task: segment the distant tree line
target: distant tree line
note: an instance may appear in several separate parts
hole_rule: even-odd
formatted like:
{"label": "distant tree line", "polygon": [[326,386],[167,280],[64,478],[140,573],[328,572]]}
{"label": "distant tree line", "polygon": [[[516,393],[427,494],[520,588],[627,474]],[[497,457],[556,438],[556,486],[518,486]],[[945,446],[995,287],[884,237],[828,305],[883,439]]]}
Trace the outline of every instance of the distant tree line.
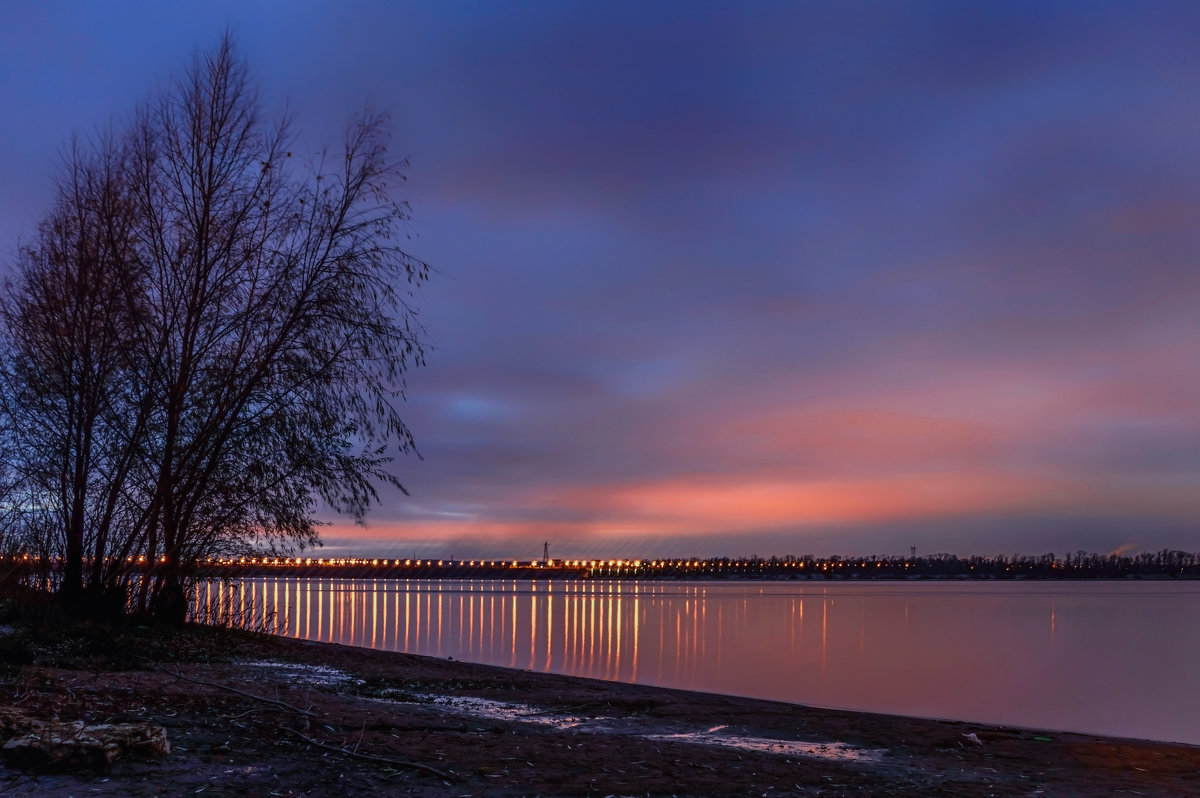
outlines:
{"label": "distant tree line", "polygon": [[1089,578],[1200,577],[1200,554],[1164,549],[1160,551],[1131,554],[1104,554],[1081,551],[1060,556],[1053,553],[1034,555],[961,556],[943,553],[919,556],[816,557],[812,554],[745,558],[666,558],[639,560],[635,569],[626,562],[614,566],[603,561],[589,569],[591,575],[672,578],[894,579],[949,578],[972,579],[1074,579]]}
{"label": "distant tree line", "polygon": [[385,468],[393,452],[412,449],[412,436],[397,412],[405,370],[423,360],[420,332],[410,300],[429,267],[403,250],[409,208],[390,199],[389,184],[404,179],[387,153],[385,119],[368,112],[352,124],[338,150],[302,154],[285,118],[266,117],[242,61],[227,38],[213,51],[196,59],[181,77],[142,106],[125,127],[68,151],[53,206],[9,268],[0,305],[0,555],[34,569],[74,612],[152,610],[177,621],[185,610],[182,584],[191,565],[206,557],[249,552],[290,552],[317,544],[317,505],[360,517],[376,498],[377,485],[400,485]]}

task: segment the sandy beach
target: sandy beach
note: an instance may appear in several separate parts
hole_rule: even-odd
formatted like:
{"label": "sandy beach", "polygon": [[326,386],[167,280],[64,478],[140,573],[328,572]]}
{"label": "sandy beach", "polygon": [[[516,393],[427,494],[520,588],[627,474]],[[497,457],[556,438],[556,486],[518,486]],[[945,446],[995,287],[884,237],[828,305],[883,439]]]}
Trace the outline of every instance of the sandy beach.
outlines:
{"label": "sandy beach", "polygon": [[68,635],[15,633],[6,639],[0,705],[37,718],[103,723],[149,723],[164,727],[172,750],[166,755],[130,751],[105,769],[3,766],[0,793],[16,796],[152,795],[323,796],[685,796],[725,795],[1170,796],[1200,795],[1200,747],[818,709],[780,703],[566,677],[350,647],[201,628],[179,631],[86,629]]}

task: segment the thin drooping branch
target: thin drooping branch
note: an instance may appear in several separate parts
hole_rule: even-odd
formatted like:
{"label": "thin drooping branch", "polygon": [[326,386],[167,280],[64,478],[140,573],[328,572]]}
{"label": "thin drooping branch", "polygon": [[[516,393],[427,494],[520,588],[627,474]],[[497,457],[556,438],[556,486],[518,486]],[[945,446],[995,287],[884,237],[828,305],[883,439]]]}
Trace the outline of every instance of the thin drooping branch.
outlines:
{"label": "thin drooping branch", "polygon": [[312,746],[349,757],[402,769],[411,769],[426,772],[450,780],[452,775],[428,765],[410,761],[362,753],[355,750],[337,746],[333,746],[320,742],[309,736],[297,730],[281,725],[282,730],[293,734]]}
{"label": "thin drooping branch", "polygon": [[177,670],[173,670],[160,667],[151,660],[143,657],[138,657],[147,662],[152,669],[181,680],[223,690],[286,710],[305,717],[314,718],[320,717],[312,712],[279,700],[253,694],[225,684],[188,676]]}

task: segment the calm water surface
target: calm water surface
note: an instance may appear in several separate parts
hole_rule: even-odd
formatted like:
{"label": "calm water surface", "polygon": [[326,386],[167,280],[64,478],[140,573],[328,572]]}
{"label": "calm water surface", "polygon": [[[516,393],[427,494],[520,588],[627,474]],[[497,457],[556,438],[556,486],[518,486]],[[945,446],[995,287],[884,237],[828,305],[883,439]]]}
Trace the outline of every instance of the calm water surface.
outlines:
{"label": "calm water surface", "polygon": [[218,607],[244,614],[288,636],[535,670],[841,708],[1200,744],[1200,582],[1113,582],[919,583],[689,582],[249,579],[232,585],[216,582],[200,586],[195,609]]}

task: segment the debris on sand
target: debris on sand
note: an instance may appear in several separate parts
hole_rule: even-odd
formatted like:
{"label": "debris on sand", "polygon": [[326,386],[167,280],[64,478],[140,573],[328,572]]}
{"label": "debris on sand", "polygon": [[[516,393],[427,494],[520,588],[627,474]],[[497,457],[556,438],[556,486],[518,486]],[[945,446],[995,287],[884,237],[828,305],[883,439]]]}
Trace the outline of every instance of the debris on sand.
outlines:
{"label": "debris on sand", "polygon": [[102,768],[112,763],[127,751],[134,749],[156,755],[168,755],[171,750],[164,727],[158,725],[139,723],[102,724],[88,725],[81,721],[44,721],[11,708],[0,708],[0,736],[7,740],[0,749],[6,763],[14,766],[36,768]]}

